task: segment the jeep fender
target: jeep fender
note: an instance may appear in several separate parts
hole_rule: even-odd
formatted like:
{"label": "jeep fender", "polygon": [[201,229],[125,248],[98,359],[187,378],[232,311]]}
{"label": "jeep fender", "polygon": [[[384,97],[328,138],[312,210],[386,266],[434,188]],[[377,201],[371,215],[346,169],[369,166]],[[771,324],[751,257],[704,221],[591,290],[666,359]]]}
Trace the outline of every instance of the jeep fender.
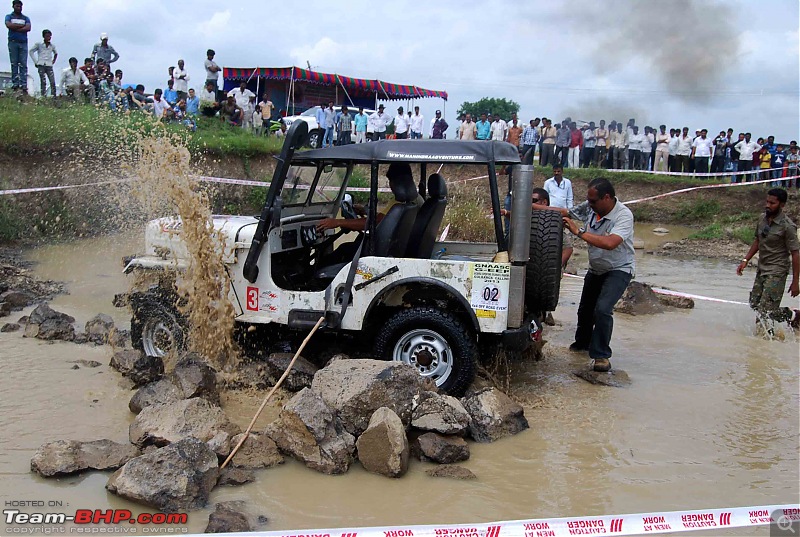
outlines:
{"label": "jeep fender", "polygon": [[392,308],[426,305],[437,307],[443,302],[447,304],[449,310],[464,320],[467,326],[471,326],[476,334],[480,332],[478,320],[476,315],[466,298],[452,287],[437,279],[422,277],[411,277],[391,283],[372,299],[365,313],[363,327],[383,319],[374,319],[383,305]]}

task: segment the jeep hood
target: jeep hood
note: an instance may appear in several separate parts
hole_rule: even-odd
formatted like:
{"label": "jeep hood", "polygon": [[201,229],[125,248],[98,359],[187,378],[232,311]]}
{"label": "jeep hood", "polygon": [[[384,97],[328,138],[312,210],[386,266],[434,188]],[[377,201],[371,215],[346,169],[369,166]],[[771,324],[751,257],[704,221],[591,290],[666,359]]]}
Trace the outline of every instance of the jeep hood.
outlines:
{"label": "jeep hood", "polygon": [[[183,224],[180,218],[174,217],[164,217],[148,222],[145,233],[145,255],[169,258],[188,259],[189,255],[183,236]],[[213,228],[220,233],[223,238],[223,258],[226,263],[233,263],[235,258],[235,251],[237,247],[249,247],[258,221],[256,217],[245,216],[213,215]]]}

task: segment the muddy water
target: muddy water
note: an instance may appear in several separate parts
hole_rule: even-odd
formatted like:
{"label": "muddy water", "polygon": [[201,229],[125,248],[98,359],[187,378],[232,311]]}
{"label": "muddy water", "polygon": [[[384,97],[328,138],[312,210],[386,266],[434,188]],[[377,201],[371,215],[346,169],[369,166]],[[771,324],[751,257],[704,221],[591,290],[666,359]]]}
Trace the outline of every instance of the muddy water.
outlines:
{"label": "muddy water", "polygon": [[[344,477],[321,476],[291,460],[281,467],[258,473],[256,482],[243,487],[215,489],[211,502],[245,498],[271,519],[269,529],[393,524],[475,522],[520,518],[600,514],[798,502],[798,444],[800,395],[798,341],[764,341],[753,336],[753,317],[746,306],[699,302],[693,311],[674,311],[646,318],[617,315],[614,336],[615,367],[626,370],[634,381],[628,389],[595,387],[573,377],[572,370],[584,366],[588,359],[565,350],[571,339],[581,282],[569,278],[563,283],[561,304],[555,315],[559,325],[548,330],[545,360],[514,365],[514,394],[525,404],[531,430],[490,445],[471,444],[472,458],[464,464],[479,477],[475,482],[430,479],[423,473],[430,465],[413,461],[408,475],[396,481],[368,474],[357,464]],[[58,439],[127,439],[129,386],[108,367],[108,349],[23,339],[19,334],[0,334],[2,410],[0,417],[0,494],[3,500],[63,501],[67,509],[125,507],[141,512],[149,509],[127,503],[103,490],[108,474],[96,473],[56,480],[41,479],[28,472],[30,455],[42,443]],[[99,311],[113,313],[121,322],[126,315],[111,308],[110,297],[126,288],[119,259],[139,247],[134,238],[114,237],[43,248],[30,253],[40,276],[67,280],[70,293],[54,300],[55,309],[70,312],[80,324]],[[754,274],[736,277],[733,266],[712,261],[685,262],[639,254],[638,279],[679,290],[733,300],[745,300]],[[260,393],[227,399],[227,411],[244,426],[259,403]],[[209,511],[198,511],[189,516],[189,530],[203,531]],[[98,368],[70,369],[75,359],[93,359],[105,364]]]}

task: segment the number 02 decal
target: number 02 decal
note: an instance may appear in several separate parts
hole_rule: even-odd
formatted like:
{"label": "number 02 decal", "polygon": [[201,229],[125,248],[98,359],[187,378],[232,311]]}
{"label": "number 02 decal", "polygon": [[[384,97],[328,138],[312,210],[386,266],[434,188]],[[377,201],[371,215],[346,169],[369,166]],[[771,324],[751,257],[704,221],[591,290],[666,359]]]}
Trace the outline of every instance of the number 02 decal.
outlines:
{"label": "number 02 decal", "polygon": [[490,286],[492,287],[488,286],[483,288],[483,298],[485,301],[496,302],[498,301],[499,293],[500,295],[500,290],[496,287]]}
{"label": "number 02 decal", "polygon": [[259,289],[255,287],[247,287],[246,300],[246,306],[247,310],[254,311],[258,311],[258,301]]}

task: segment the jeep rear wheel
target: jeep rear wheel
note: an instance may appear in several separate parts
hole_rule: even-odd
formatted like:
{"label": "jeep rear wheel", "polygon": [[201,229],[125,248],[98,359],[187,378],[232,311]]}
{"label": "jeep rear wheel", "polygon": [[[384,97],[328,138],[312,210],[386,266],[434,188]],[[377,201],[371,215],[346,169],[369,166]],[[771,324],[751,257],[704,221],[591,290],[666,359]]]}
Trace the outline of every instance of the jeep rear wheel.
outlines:
{"label": "jeep rear wheel", "polygon": [[413,366],[422,376],[434,381],[438,388],[444,392],[456,396],[462,395],[474,379],[477,365],[477,344],[473,335],[460,320],[450,314],[433,308],[417,307],[402,310],[390,317],[380,330],[376,340],[376,354],[387,360],[399,361]]}
{"label": "jeep rear wheel", "polygon": [[561,258],[563,239],[563,223],[561,213],[554,211],[534,210],[531,217],[530,250],[530,258],[526,267],[525,294],[526,305],[529,311],[536,313],[556,310],[558,302],[562,269]]}
{"label": "jeep rear wheel", "polygon": [[172,353],[181,352],[185,347],[185,329],[180,315],[172,308],[154,300],[147,300],[136,305],[131,323],[131,337],[134,348],[140,349],[148,356],[164,358]]}

